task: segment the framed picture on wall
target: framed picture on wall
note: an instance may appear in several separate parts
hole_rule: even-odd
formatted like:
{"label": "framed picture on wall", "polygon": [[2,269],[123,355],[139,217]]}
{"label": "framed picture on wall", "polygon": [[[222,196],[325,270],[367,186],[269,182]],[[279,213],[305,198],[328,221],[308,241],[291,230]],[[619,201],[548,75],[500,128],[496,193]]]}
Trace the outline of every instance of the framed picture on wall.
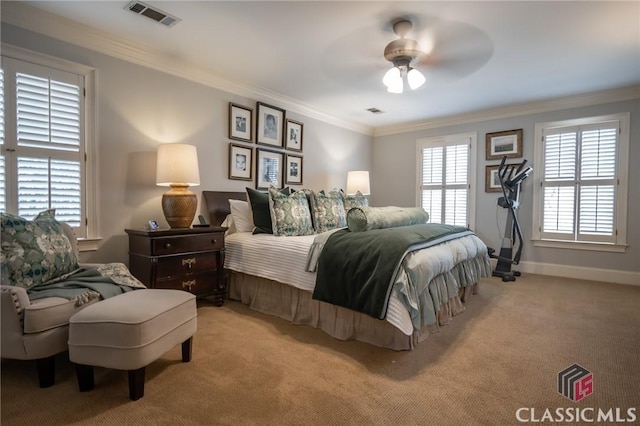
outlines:
{"label": "framed picture on wall", "polygon": [[279,147],[283,147],[283,131],[285,123],[285,110],[277,107],[258,102],[257,105],[257,116],[256,139],[257,143],[267,145]]}
{"label": "framed picture on wall", "polygon": [[295,155],[286,154],[285,167],[285,184],[289,184],[298,185],[303,183],[303,157]]}
{"label": "framed picture on wall", "polygon": [[286,119],[285,142],[285,148],[289,150],[298,151],[303,151],[303,123],[289,119]]}
{"label": "framed picture on wall", "polygon": [[253,148],[230,143],[229,146],[229,179],[242,180],[252,180],[252,160]]}
{"label": "framed picture on wall", "polygon": [[232,139],[248,142],[252,142],[253,116],[253,109],[232,103],[229,103],[229,138]]}
{"label": "framed picture on wall", "polygon": [[[502,192],[498,173],[499,165],[490,165],[486,167],[485,180],[485,192]],[[513,167],[517,168],[520,164],[504,164],[508,167],[507,171],[508,170]]]}
{"label": "framed picture on wall", "polygon": [[265,190],[272,186],[279,188],[283,186],[282,182],[283,170],[283,153],[264,149],[257,148],[256,165],[256,188]]}
{"label": "framed picture on wall", "polygon": [[505,156],[509,158],[513,158],[522,157],[522,142],[523,130],[519,129],[506,131],[490,133],[486,133],[486,160],[494,160],[501,159]]}

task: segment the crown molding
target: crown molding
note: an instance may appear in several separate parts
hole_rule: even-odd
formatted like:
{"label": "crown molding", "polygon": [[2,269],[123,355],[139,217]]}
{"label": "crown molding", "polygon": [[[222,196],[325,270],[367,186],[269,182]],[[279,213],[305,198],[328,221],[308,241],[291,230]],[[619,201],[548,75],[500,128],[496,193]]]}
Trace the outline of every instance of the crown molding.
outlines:
{"label": "crown molding", "polygon": [[438,118],[430,120],[374,128],[374,137],[433,129],[476,122],[486,121],[553,111],[569,109],[607,103],[636,99],[640,99],[640,85],[634,85],[619,88],[557,98],[511,105]]}
{"label": "crown molding", "polygon": [[276,92],[220,77],[201,66],[185,61],[178,61],[156,51],[151,46],[138,47],[124,39],[66,18],[17,2],[3,2],[1,18],[2,22],[101,53],[120,59],[237,95],[276,104],[285,109],[340,127],[370,136],[373,134],[373,128],[336,117],[318,110],[298,100]]}

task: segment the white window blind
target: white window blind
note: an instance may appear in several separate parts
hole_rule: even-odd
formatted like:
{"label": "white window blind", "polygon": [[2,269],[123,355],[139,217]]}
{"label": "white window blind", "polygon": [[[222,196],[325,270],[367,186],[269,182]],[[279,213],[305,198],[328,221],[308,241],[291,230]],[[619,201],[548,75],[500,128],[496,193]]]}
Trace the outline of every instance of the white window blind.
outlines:
{"label": "white window blind", "polygon": [[617,201],[620,178],[619,162],[621,123],[618,119],[563,127],[551,127],[542,130],[542,145],[541,154],[543,175],[540,180],[541,192],[541,215],[539,227],[541,239],[593,243],[603,243],[612,244],[617,242]]}
{"label": "white window blind", "polygon": [[78,236],[85,236],[85,187],[83,181],[85,162],[83,111],[84,76],[10,58],[2,57],[3,90],[2,133],[8,137],[3,141],[2,182],[4,188],[2,209],[30,219],[42,210],[56,209],[56,219],[66,222],[76,229]]}
{"label": "white window blind", "polygon": [[470,226],[469,216],[470,192],[469,178],[470,174],[470,150],[471,139],[467,134],[456,137],[436,138],[419,141],[418,145],[420,182],[419,187],[419,205],[429,213],[430,217],[429,221],[433,223],[443,223],[462,226]]}
{"label": "white window blind", "polygon": [[5,118],[4,85],[4,70],[0,68],[0,212],[6,212],[6,182],[5,175],[6,173],[4,151]]}

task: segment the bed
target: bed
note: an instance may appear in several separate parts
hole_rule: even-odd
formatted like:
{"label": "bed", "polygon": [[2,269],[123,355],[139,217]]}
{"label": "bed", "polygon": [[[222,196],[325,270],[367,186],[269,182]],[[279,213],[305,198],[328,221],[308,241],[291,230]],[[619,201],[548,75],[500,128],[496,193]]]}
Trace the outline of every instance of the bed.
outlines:
{"label": "bed", "polygon": [[[246,304],[253,310],[282,318],[296,324],[313,326],[340,340],[356,340],[395,350],[411,350],[431,333],[437,332],[465,310],[464,303],[470,294],[478,293],[478,279],[491,275],[487,247],[473,234],[407,253],[394,276],[394,282],[388,298],[382,319],[338,305],[315,299],[314,294],[318,272],[310,263],[312,248],[320,239],[318,234],[285,237],[247,232],[230,232],[225,238],[225,269],[228,279],[228,297]],[[230,216],[230,200],[247,200],[246,192],[229,192],[203,191],[211,224],[222,225]],[[415,277],[415,270],[421,271],[420,280],[424,281],[421,288],[412,294],[407,290]],[[335,230],[324,233],[325,239]]]}

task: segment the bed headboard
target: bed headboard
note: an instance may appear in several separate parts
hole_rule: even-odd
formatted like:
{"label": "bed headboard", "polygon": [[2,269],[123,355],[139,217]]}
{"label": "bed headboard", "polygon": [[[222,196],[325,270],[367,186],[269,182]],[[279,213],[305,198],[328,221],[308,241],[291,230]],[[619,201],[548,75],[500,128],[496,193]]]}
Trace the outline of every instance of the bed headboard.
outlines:
{"label": "bed headboard", "polygon": [[220,226],[230,212],[229,199],[246,200],[246,192],[230,192],[208,191],[202,191],[206,204],[210,223],[215,226]]}

